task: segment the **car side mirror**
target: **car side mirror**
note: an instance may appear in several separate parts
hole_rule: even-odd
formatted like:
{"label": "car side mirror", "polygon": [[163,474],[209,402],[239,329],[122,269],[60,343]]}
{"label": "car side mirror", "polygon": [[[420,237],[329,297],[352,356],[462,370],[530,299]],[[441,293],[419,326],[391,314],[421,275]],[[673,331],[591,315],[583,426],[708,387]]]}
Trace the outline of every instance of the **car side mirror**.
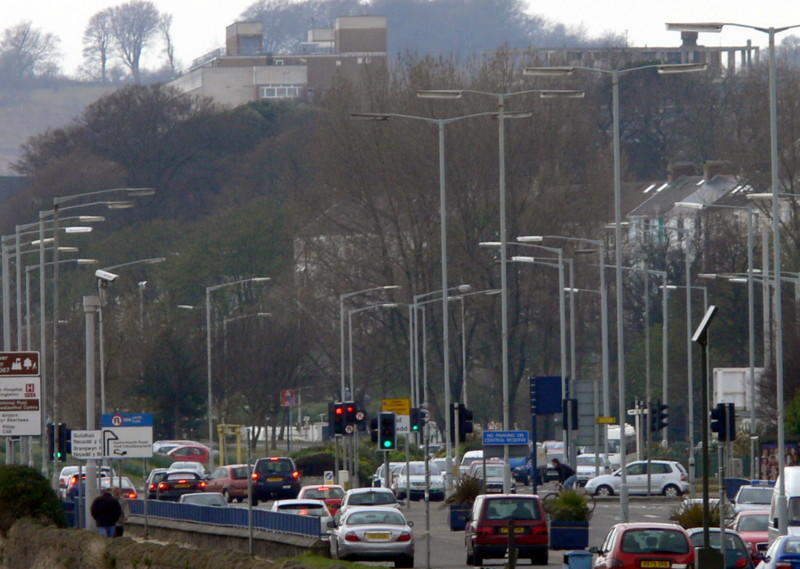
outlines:
{"label": "car side mirror", "polygon": [[588,552],[593,554],[597,554],[601,553],[601,551],[598,547],[594,546],[593,546],[589,548]]}
{"label": "car side mirror", "polygon": [[770,558],[766,556],[766,553],[762,551],[758,551],[754,557],[757,559],[764,561],[765,563],[770,561]]}
{"label": "car side mirror", "polygon": [[414,522],[409,520],[408,522],[407,520],[407,524],[409,527],[413,527],[414,526]]}
{"label": "car side mirror", "polygon": [[330,528],[335,528],[336,526],[336,522],[332,520],[327,522],[327,527]]}

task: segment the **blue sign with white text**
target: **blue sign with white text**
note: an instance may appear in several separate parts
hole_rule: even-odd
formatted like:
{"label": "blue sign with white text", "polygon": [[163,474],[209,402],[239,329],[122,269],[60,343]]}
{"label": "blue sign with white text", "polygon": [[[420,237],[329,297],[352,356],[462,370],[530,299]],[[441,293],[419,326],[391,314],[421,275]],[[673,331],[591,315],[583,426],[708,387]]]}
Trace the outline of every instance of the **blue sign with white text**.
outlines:
{"label": "blue sign with white text", "polygon": [[153,414],[147,413],[134,414],[120,413],[115,413],[111,414],[101,414],[101,427],[150,427],[154,426]]}
{"label": "blue sign with white text", "polygon": [[521,431],[483,431],[483,445],[527,445],[529,442],[529,431],[519,430]]}

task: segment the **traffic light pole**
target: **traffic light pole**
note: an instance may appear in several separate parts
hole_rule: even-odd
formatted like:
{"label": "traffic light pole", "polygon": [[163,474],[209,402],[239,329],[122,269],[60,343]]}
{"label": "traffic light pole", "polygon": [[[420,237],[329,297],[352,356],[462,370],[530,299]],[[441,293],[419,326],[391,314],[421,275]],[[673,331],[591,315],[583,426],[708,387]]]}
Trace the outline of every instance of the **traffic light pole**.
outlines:
{"label": "traffic light pole", "polygon": [[339,436],[334,434],[334,442],[335,446],[334,451],[335,471],[334,473],[336,484],[340,484],[339,475]]}
{"label": "traffic light pole", "polygon": [[454,416],[454,420],[453,429],[455,433],[454,440],[454,459],[455,469],[460,463],[459,458],[460,448],[459,443],[461,434],[460,430],[461,424],[459,411],[460,411],[459,405],[458,401],[453,403]]}

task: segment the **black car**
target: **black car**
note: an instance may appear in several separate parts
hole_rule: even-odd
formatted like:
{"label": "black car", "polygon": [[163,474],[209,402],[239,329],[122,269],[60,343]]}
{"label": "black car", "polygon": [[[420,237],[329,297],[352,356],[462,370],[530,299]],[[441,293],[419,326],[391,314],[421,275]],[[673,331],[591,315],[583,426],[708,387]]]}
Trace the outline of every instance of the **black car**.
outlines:
{"label": "black car", "polygon": [[181,495],[191,493],[201,492],[205,491],[207,483],[204,477],[197,472],[193,471],[179,471],[168,471],[161,480],[157,483],[156,498],[158,500],[179,501]]}
{"label": "black car", "polygon": [[296,499],[302,485],[300,474],[291,458],[285,457],[268,457],[257,459],[253,467],[253,506],[260,501],[266,501],[272,499]]}

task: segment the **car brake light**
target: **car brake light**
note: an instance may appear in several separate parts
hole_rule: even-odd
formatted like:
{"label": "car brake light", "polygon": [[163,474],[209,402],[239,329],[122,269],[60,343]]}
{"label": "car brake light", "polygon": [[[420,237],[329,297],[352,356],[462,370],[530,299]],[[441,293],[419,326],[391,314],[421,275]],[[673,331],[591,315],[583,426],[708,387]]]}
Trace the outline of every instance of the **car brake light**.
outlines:
{"label": "car brake light", "polygon": [[156,486],[156,484],[155,483],[151,483],[149,486],[149,490],[155,490]]}
{"label": "car brake light", "polygon": [[535,526],[532,533],[535,535],[547,535],[547,527],[545,526]]}
{"label": "car brake light", "polygon": [[295,480],[299,479],[300,475],[299,471],[294,471],[292,472],[292,476]]}
{"label": "car brake light", "polygon": [[207,485],[208,484],[204,481],[202,481],[199,483],[199,487],[202,489],[204,489]]}
{"label": "car brake light", "polygon": [[743,557],[736,559],[736,565],[735,565],[737,569],[740,569],[746,566],[747,566],[747,558]]}
{"label": "car brake light", "polygon": [[277,461],[280,459],[277,457],[272,457],[271,456],[270,461]]}
{"label": "car brake light", "polygon": [[253,472],[251,476],[254,481],[257,481],[259,477],[258,473]]}
{"label": "car brake light", "polygon": [[493,528],[489,526],[479,526],[476,530],[476,534],[479,535],[492,535],[493,533]]}
{"label": "car brake light", "polygon": [[357,542],[361,540],[358,537],[355,533],[356,532],[348,532],[345,536],[345,540],[348,541],[353,542]]}
{"label": "car brake light", "polygon": [[125,497],[129,499],[136,499],[137,497],[137,493],[135,492],[128,492],[126,496]]}
{"label": "car brake light", "polygon": [[328,491],[328,488],[326,487],[320,487],[316,490],[324,492]]}
{"label": "car brake light", "polygon": [[411,540],[411,536],[409,532],[407,532],[403,531],[397,539],[398,542],[407,542]]}
{"label": "car brake light", "polygon": [[76,484],[77,482],[77,476],[72,476],[69,483],[72,485]]}
{"label": "car brake light", "polygon": [[167,488],[167,485],[164,483],[162,482],[158,484],[158,488],[159,490],[163,490]]}
{"label": "car brake light", "polygon": [[687,475],[686,473],[682,472],[681,475],[681,480],[682,482],[686,482],[688,480]]}

